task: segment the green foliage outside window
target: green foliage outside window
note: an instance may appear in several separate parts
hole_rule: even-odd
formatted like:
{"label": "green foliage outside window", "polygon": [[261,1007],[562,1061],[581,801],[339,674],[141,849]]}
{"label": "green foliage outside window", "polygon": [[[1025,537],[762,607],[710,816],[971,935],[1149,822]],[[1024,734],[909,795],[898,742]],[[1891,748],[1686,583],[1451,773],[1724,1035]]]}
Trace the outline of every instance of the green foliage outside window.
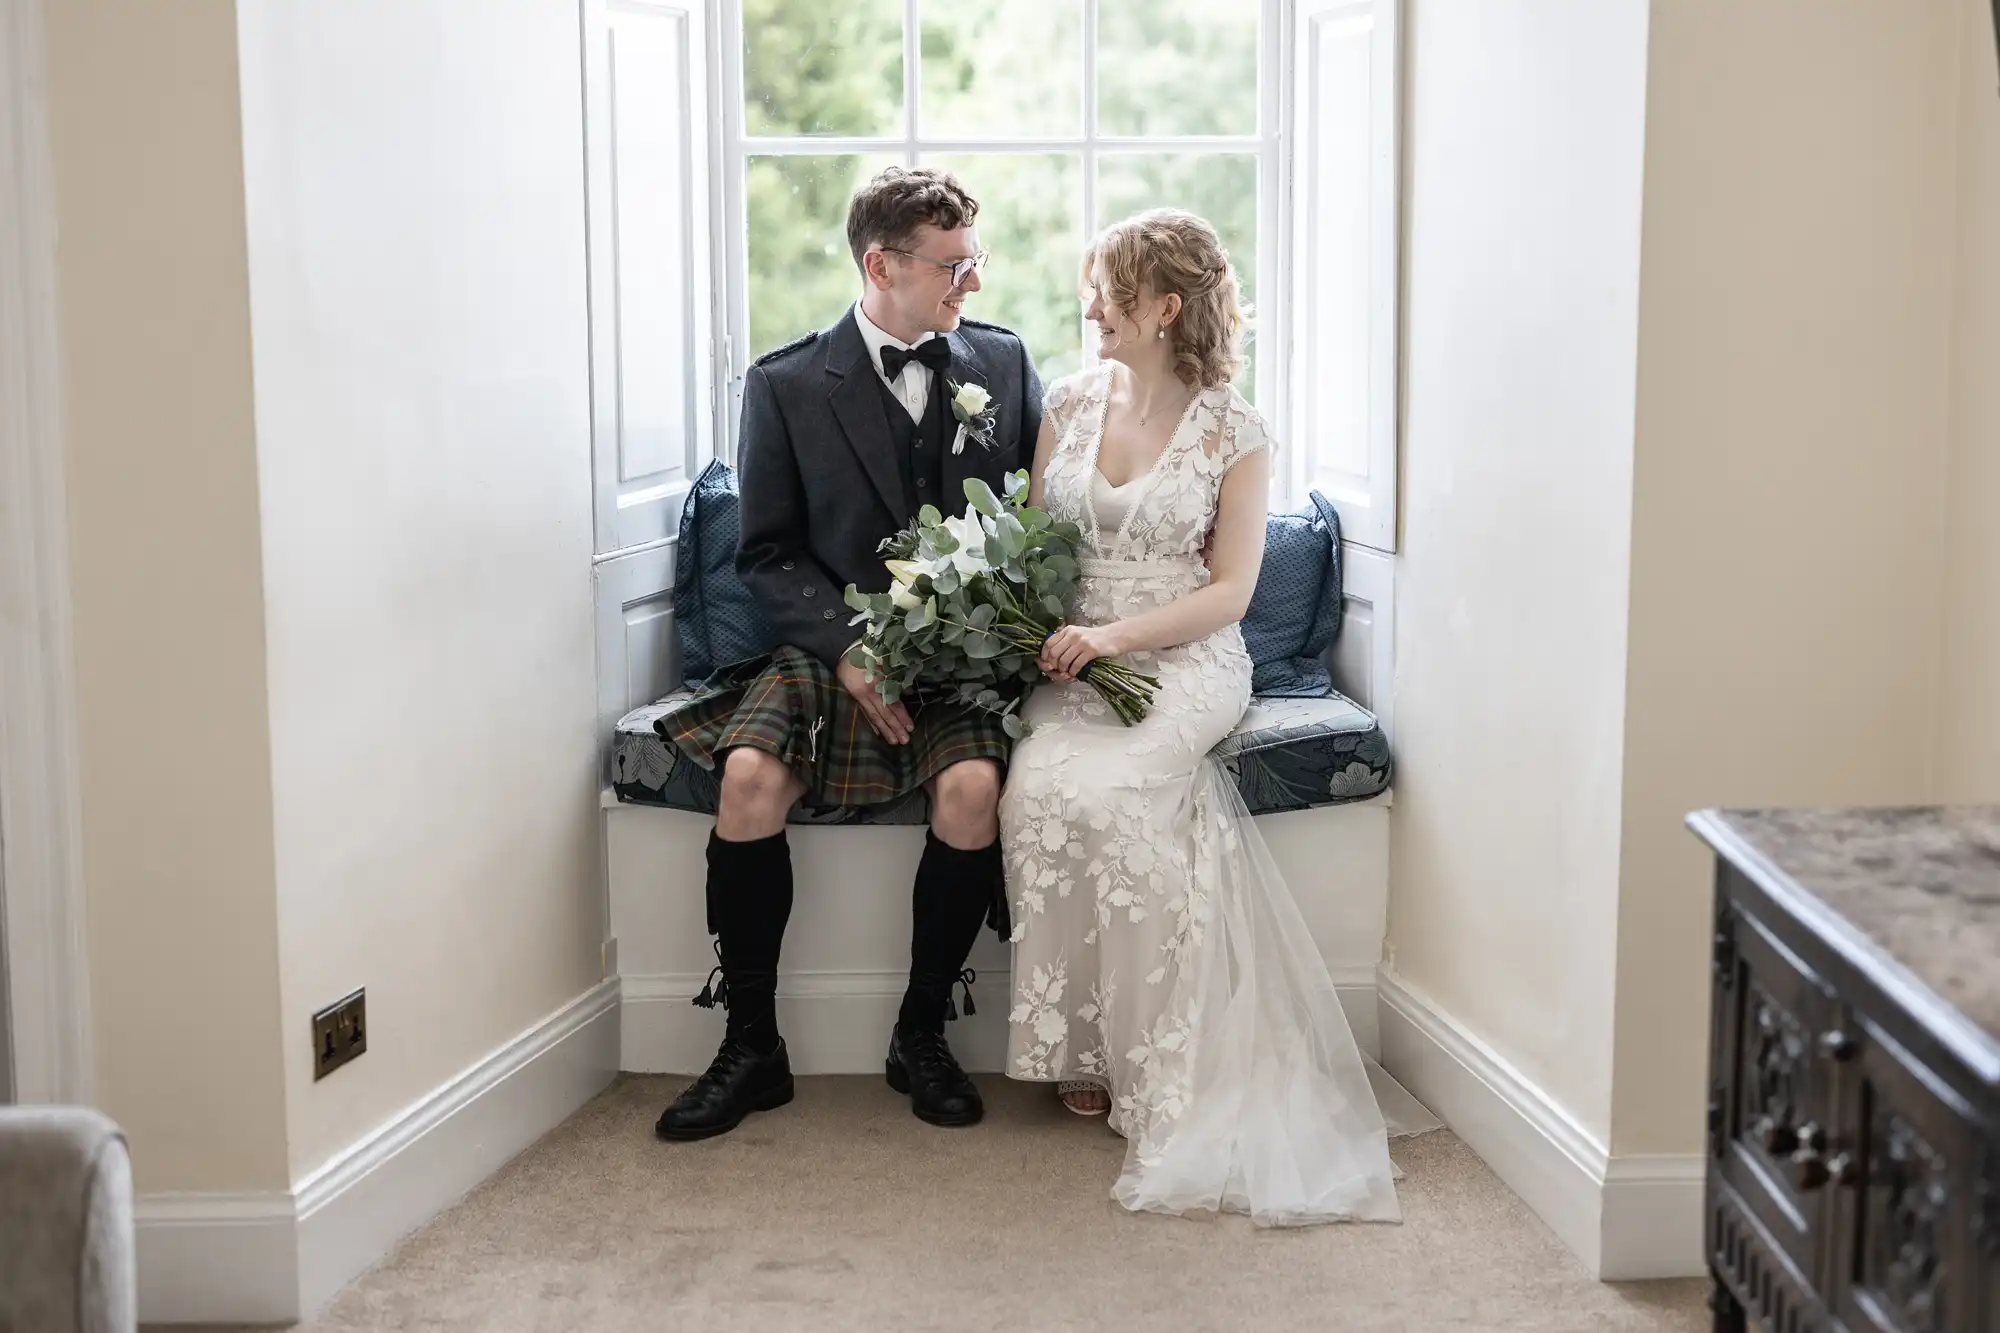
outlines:
{"label": "green foliage outside window", "polygon": [[[1082,0],[920,0],[920,139],[976,142],[1000,137],[1066,138],[1082,136]],[[904,134],[902,0],[743,0],[745,131],[753,137],[871,136],[900,141]],[[1249,0],[1099,0],[1098,130],[1105,135],[1249,135],[1257,130],[1257,6]],[[1081,366],[1078,258],[1087,235],[1081,153],[980,151],[926,154],[922,161],[954,171],[980,201],[979,236],[993,257],[967,313],[1012,327],[1023,337],[1047,379]],[[750,334],[753,355],[832,322],[860,291],[843,232],[847,200],[855,185],[885,165],[906,160],[900,142],[866,154],[753,153],[745,168]],[[1148,206],[1171,205],[1198,211],[1217,226],[1247,288],[1256,280],[1258,160],[1243,151],[1104,151],[1098,155],[1094,228]]]}

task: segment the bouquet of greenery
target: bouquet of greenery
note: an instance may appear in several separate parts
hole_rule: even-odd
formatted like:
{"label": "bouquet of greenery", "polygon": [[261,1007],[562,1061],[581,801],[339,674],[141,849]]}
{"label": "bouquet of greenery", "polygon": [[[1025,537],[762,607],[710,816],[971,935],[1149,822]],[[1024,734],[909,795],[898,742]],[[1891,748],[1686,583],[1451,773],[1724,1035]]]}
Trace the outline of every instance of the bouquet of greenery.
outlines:
{"label": "bouquet of greenery", "polygon": [[[856,612],[850,623],[865,627],[856,649],[885,701],[892,703],[925,691],[949,692],[956,701],[1001,715],[1008,734],[1019,738],[1027,729],[1017,713],[1020,692],[1002,690],[1010,683],[1030,684],[1042,676],[1037,662],[1045,640],[1063,623],[1080,571],[1075,552],[1082,539],[1078,528],[1027,505],[1028,475],[1024,470],[1008,476],[1004,502],[977,478],[964,482],[969,504],[963,516],[947,517],[925,504],[914,521],[880,546],[894,583],[886,593],[866,594],[849,584],[844,599]],[[1113,660],[1096,659],[1080,673],[1128,726],[1144,716],[1160,682]]]}

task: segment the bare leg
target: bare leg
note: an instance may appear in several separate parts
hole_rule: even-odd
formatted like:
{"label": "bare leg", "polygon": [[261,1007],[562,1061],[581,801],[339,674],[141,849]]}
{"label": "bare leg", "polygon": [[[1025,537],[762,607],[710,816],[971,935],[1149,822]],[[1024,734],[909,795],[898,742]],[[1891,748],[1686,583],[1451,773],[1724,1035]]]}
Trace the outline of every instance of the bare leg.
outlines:
{"label": "bare leg", "polygon": [[999,836],[998,807],[1001,785],[999,769],[990,759],[968,760],[948,767],[932,782],[932,828],[941,841],[960,851],[977,851],[993,845]]}
{"label": "bare leg", "polygon": [[778,757],[759,749],[740,747],[728,751],[724,761],[716,829],[718,836],[728,842],[749,842],[783,833],[790,810],[804,793],[805,786]]}

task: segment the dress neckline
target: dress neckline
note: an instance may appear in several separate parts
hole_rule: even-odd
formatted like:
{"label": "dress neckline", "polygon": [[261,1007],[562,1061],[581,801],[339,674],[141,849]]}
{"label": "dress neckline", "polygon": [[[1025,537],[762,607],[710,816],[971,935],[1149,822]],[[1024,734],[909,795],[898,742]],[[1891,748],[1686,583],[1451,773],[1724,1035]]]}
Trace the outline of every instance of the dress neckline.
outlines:
{"label": "dress neckline", "polygon": [[[1113,363],[1105,362],[1100,370],[1096,425],[1090,441],[1087,462],[1093,481],[1092,494],[1085,496],[1085,502],[1090,520],[1090,532],[1095,548],[1101,552],[1108,550],[1099,522],[1094,499],[1094,484],[1099,481],[1115,493],[1136,487],[1155,478],[1173,454],[1209,391],[1201,388],[1193,395],[1159,453],[1146,468],[1121,484],[1114,484],[1100,470],[1099,461],[1107,424]],[[1113,537],[1114,541],[1123,542],[1133,518],[1141,506],[1142,495],[1129,505]]]}
{"label": "dress neckline", "polygon": [[1209,390],[1199,387],[1184,407],[1161,449],[1150,463],[1123,483],[1114,483],[1102,472],[1100,464],[1101,448],[1108,423],[1109,397],[1113,373],[1110,362],[1105,362],[1102,370],[1097,427],[1090,454],[1092,471],[1114,490],[1123,490],[1153,474],[1170,454],[1197,407]]}

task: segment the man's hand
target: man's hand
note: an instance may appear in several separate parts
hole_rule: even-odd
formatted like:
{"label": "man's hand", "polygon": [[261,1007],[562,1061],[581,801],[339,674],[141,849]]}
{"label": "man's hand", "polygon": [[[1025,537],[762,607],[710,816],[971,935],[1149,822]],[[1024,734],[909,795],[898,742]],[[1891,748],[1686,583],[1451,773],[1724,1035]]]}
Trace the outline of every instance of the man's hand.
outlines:
{"label": "man's hand", "polygon": [[851,654],[843,654],[837,669],[837,677],[862,710],[872,729],[888,743],[899,746],[908,742],[912,731],[912,719],[902,703],[886,704],[877,688],[874,676],[854,662]]}

